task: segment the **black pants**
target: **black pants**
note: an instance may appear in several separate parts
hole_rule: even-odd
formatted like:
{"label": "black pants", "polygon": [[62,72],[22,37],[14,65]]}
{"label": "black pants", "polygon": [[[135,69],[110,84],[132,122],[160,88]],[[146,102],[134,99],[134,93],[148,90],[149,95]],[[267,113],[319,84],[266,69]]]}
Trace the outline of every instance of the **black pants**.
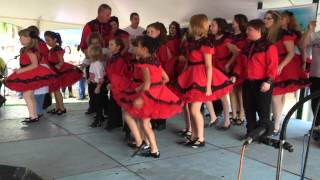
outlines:
{"label": "black pants", "polygon": [[[310,80],[312,84],[311,83],[310,89],[311,93],[316,93],[314,92],[320,91],[320,78],[314,77],[310,77]],[[311,104],[314,117],[315,115],[316,108],[318,101],[320,98],[318,98],[311,100]],[[317,115],[317,119],[316,120],[315,125],[318,126],[320,125],[320,110]]]}
{"label": "black pants", "polygon": [[62,92],[65,93],[66,92],[66,88],[68,88],[69,94],[72,94],[72,86],[67,86],[69,87],[62,87]]}
{"label": "black pants", "polygon": [[94,91],[97,86],[97,83],[88,83],[90,84],[92,89],[93,89],[93,95],[92,102],[95,108],[96,116],[96,121],[100,122],[103,121],[104,115],[103,117],[103,112],[104,102],[106,94],[106,90],[105,86],[102,85],[101,89],[100,87],[100,92],[99,94],[95,94]]}
{"label": "black pants", "polygon": [[254,130],[258,125],[257,119],[256,117],[256,113],[258,113],[260,123],[269,123],[270,119],[271,102],[272,96],[272,91],[273,87],[271,86],[270,90],[264,93],[260,91],[261,85],[263,82],[263,80],[245,80],[243,86],[243,100],[245,113],[247,121],[247,134]]}
{"label": "black pants", "polygon": [[114,128],[121,127],[123,126],[122,113],[121,108],[116,102],[113,97],[112,93],[110,91],[110,98],[108,104],[108,119],[107,128]]}
{"label": "black pants", "polygon": [[89,101],[89,106],[88,111],[92,111],[95,112],[96,108],[95,109],[94,98],[94,92],[96,85],[95,87],[93,83],[88,83],[88,87]]}

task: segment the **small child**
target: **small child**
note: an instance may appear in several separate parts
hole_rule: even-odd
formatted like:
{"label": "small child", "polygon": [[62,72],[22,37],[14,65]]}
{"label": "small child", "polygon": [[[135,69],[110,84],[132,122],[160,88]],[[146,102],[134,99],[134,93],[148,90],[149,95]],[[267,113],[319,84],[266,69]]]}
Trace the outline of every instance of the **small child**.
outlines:
{"label": "small child", "polygon": [[101,61],[103,55],[101,46],[90,45],[88,49],[88,54],[91,64],[90,62],[89,77],[89,82],[91,90],[92,91],[94,92],[93,97],[93,103],[96,110],[96,117],[94,121],[91,125],[92,128],[103,125],[102,124],[103,118],[103,110],[104,102],[106,94],[106,89],[102,88],[104,84],[104,78],[105,72],[103,63]]}

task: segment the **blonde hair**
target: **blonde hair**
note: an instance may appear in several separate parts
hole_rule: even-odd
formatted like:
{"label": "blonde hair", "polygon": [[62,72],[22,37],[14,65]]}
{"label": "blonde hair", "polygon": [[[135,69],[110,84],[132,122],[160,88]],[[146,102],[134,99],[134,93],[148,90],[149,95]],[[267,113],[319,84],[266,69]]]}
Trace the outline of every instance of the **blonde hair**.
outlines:
{"label": "blonde hair", "polygon": [[102,36],[100,34],[96,32],[92,32],[92,34],[91,32],[87,39],[87,44],[89,47],[92,43],[93,39],[97,39],[99,43],[102,47],[104,46],[104,42]]}
{"label": "blonde hair", "polygon": [[209,28],[209,22],[208,17],[204,14],[196,14],[198,15],[193,15],[190,20],[189,29],[189,33],[193,36],[207,37]]}
{"label": "blonde hair", "polygon": [[94,62],[100,60],[101,60],[103,54],[102,49],[102,47],[97,45],[90,45],[88,48],[88,54],[90,61]]}
{"label": "blonde hair", "polygon": [[267,39],[273,43],[276,43],[278,41],[280,28],[280,23],[281,17],[279,13],[279,12],[272,10],[268,10],[270,11],[267,11],[266,15],[269,14],[271,15],[273,20],[273,24],[272,27],[269,28],[268,31]]}
{"label": "blonde hair", "polygon": [[28,45],[21,49],[22,52],[30,50],[33,52],[37,52],[39,51],[38,42],[38,37],[36,33],[37,32],[31,31],[31,30],[27,28],[28,29],[23,29],[18,32],[18,35],[21,36],[27,37],[30,38],[30,43]]}

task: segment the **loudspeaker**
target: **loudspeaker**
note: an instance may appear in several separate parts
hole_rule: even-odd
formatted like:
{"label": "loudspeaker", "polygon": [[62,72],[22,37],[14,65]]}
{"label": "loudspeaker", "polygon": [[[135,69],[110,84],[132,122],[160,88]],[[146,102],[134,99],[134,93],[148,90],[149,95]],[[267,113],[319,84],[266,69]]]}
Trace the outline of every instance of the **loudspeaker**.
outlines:
{"label": "loudspeaker", "polygon": [[258,2],[257,10],[258,9],[262,9],[263,7],[263,2]]}
{"label": "loudspeaker", "polygon": [[29,169],[24,167],[18,167],[14,166],[0,165],[0,180],[43,180],[42,178],[35,173]]}

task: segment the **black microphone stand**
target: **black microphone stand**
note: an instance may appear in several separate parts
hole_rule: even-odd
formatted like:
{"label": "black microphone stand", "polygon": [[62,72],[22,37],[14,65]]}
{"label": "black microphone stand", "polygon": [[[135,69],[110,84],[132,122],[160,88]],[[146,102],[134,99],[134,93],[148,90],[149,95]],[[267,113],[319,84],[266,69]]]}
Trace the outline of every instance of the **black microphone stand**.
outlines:
{"label": "black microphone stand", "polygon": [[[284,150],[288,150],[288,145],[290,145],[286,140],[286,136],[287,126],[290,119],[294,112],[299,108],[303,106],[306,102],[316,98],[320,98],[320,91],[313,93],[312,94],[305,97],[296,103],[290,110],[285,117],[284,120],[282,127],[282,132],[281,130],[278,146],[279,146],[277,167],[276,180],[281,180],[282,171],[283,163],[283,158]],[[316,108],[315,114],[309,136],[308,141],[306,153],[303,167],[303,171],[301,175],[301,180],[305,179],[305,175],[307,163],[309,152],[311,139],[313,132],[316,120],[320,105],[320,100],[318,100]]]}

